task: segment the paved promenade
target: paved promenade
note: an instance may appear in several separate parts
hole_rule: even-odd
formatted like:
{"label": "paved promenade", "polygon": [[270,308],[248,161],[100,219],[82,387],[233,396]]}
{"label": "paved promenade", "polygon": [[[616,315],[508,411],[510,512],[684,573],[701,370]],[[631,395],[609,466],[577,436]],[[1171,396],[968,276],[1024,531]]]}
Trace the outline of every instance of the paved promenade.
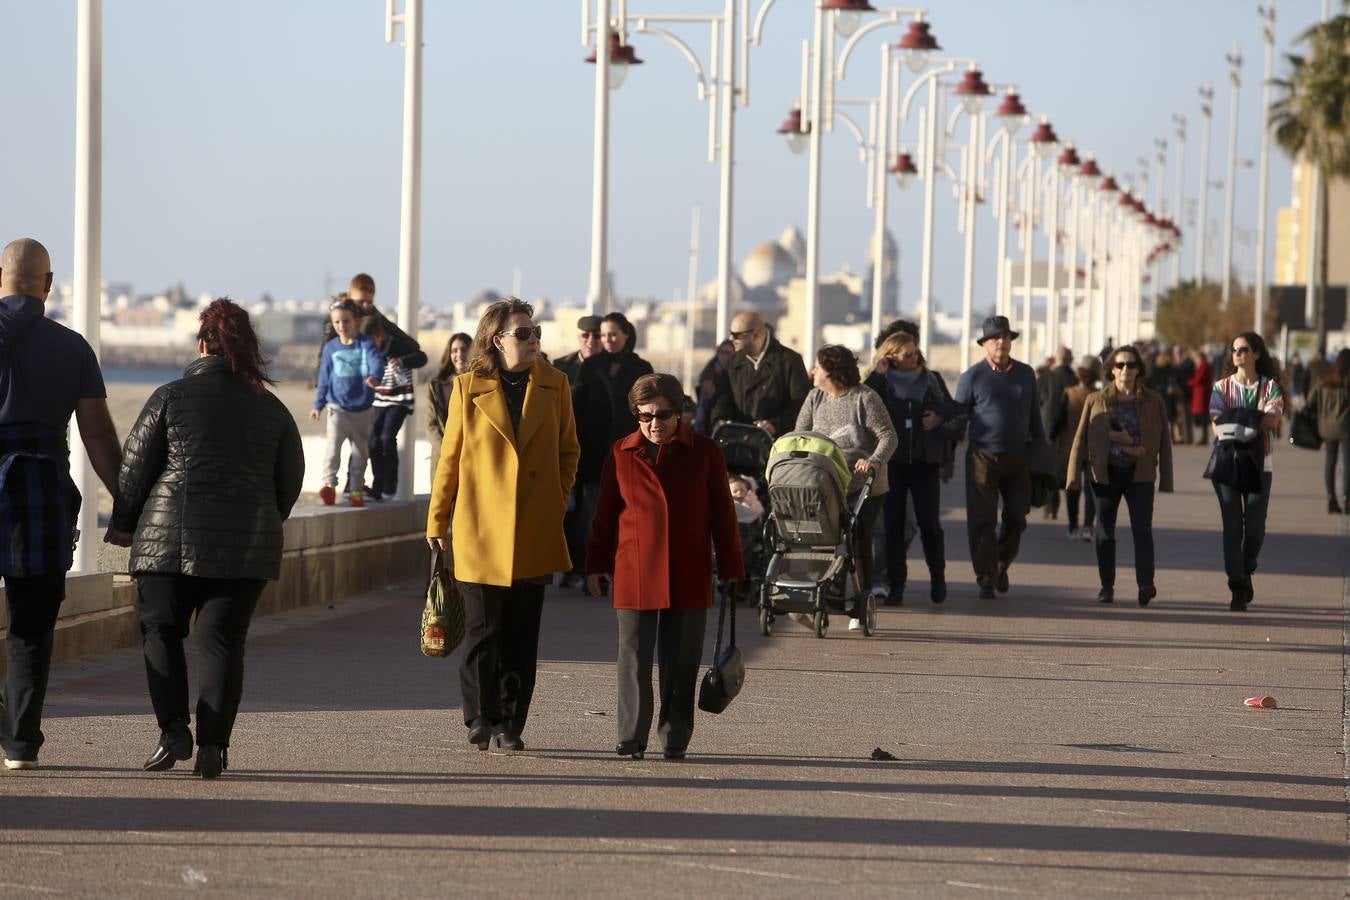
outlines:
{"label": "paved promenade", "polygon": [[[750,666],[746,691],[722,717],[701,715],[687,762],[614,758],[614,619],[605,602],[554,591],[546,605],[538,692],[522,755],[481,754],[464,742],[454,660],[427,660],[417,653],[418,585],[406,585],[331,607],[323,603],[254,622],[244,702],[226,777],[203,783],[185,766],[158,776],[138,770],[156,738],[138,652],[116,653],[59,666],[51,691],[41,770],[0,775],[0,896],[165,896],[189,890],[223,896],[632,896],[869,897],[1087,896],[1344,897],[1347,886],[1344,623],[1350,538],[1322,504],[1320,456],[1283,446],[1277,456],[1270,530],[1250,610],[1230,614],[1221,568],[1217,505],[1197,448],[1178,450],[1176,494],[1159,496],[1156,516],[1160,596],[1146,611],[1135,606],[1126,512],[1122,508],[1120,601],[1099,606],[1091,544],[1067,542],[1062,523],[1033,518],[1008,597],[979,602],[969,570],[959,483],[944,489],[951,597],[941,608],[929,604],[921,561],[906,606],[882,611],[879,635],[867,640],[837,618],[826,641],[787,621],[767,640],[745,614],[740,632]],[[1244,709],[1244,696],[1275,695],[1278,710]],[[896,760],[872,761],[874,747]]]}

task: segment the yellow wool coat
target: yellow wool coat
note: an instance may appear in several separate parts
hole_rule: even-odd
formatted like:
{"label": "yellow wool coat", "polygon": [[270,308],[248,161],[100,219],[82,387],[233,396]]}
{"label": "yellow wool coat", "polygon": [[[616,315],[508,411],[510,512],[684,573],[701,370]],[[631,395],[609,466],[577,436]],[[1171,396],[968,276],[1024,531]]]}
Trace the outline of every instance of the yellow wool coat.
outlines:
{"label": "yellow wool coat", "polygon": [[445,538],[453,510],[452,548],[457,580],[506,587],[515,580],[537,577],[572,568],[563,531],[563,519],[580,455],[567,376],[542,360],[532,366],[517,437],[498,380],[468,373],[455,377],[429,506],[427,536]]}

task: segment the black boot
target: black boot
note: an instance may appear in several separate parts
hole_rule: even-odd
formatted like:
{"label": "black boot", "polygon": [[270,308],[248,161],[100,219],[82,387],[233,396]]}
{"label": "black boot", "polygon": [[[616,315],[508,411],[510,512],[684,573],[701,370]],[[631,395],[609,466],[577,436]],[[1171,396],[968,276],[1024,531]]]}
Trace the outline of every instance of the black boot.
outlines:
{"label": "black boot", "polygon": [[1327,501],[1327,510],[1329,514],[1341,514],[1343,509],[1334,496],[1328,496]]}

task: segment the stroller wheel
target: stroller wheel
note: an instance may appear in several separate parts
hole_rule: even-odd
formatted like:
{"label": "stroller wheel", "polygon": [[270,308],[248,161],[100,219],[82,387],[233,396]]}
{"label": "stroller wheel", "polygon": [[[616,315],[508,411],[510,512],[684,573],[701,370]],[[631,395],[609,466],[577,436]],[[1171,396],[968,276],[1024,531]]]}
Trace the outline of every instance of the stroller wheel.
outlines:
{"label": "stroller wheel", "polygon": [[867,637],[874,635],[877,629],[877,602],[875,594],[869,592],[864,601],[864,605],[863,614],[861,618],[863,634]]}
{"label": "stroller wheel", "polygon": [[829,623],[827,613],[823,610],[818,610],[814,615],[814,631],[816,638],[824,639]]}
{"label": "stroller wheel", "polygon": [[762,606],[759,610],[759,623],[762,635],[767,636],[771,635],[772,629],[773,618],[771,609]]}

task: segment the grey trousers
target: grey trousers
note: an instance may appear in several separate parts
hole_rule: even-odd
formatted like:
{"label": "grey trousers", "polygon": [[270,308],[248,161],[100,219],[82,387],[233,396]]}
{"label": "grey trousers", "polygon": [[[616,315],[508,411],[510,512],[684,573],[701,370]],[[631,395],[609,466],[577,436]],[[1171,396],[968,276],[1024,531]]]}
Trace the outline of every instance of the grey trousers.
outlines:
{"label": "grey trousers", "polygon": [[375,410],[371,408],[357,412],[348,411],[330,403],[326,408],[326,444],[324,460],[323,484],[339,487],[338,472],[344,440],[351,443],[349,458],[348,475],[352,489],[359,490],[363,488],[368,456],[368,446]]}
{"label": "grey trousers", "polygon": [[617,736],[620,743],[631,740],[646,748],[652,722],[654,701],[651,676],[654,654],[657,660],[660,701],[657,732],[665,749],[685,750],[693,734],[695,700],[707,613],[707,608],[685,610],[616,610],[619,629],[617,669],[618,703]]}

